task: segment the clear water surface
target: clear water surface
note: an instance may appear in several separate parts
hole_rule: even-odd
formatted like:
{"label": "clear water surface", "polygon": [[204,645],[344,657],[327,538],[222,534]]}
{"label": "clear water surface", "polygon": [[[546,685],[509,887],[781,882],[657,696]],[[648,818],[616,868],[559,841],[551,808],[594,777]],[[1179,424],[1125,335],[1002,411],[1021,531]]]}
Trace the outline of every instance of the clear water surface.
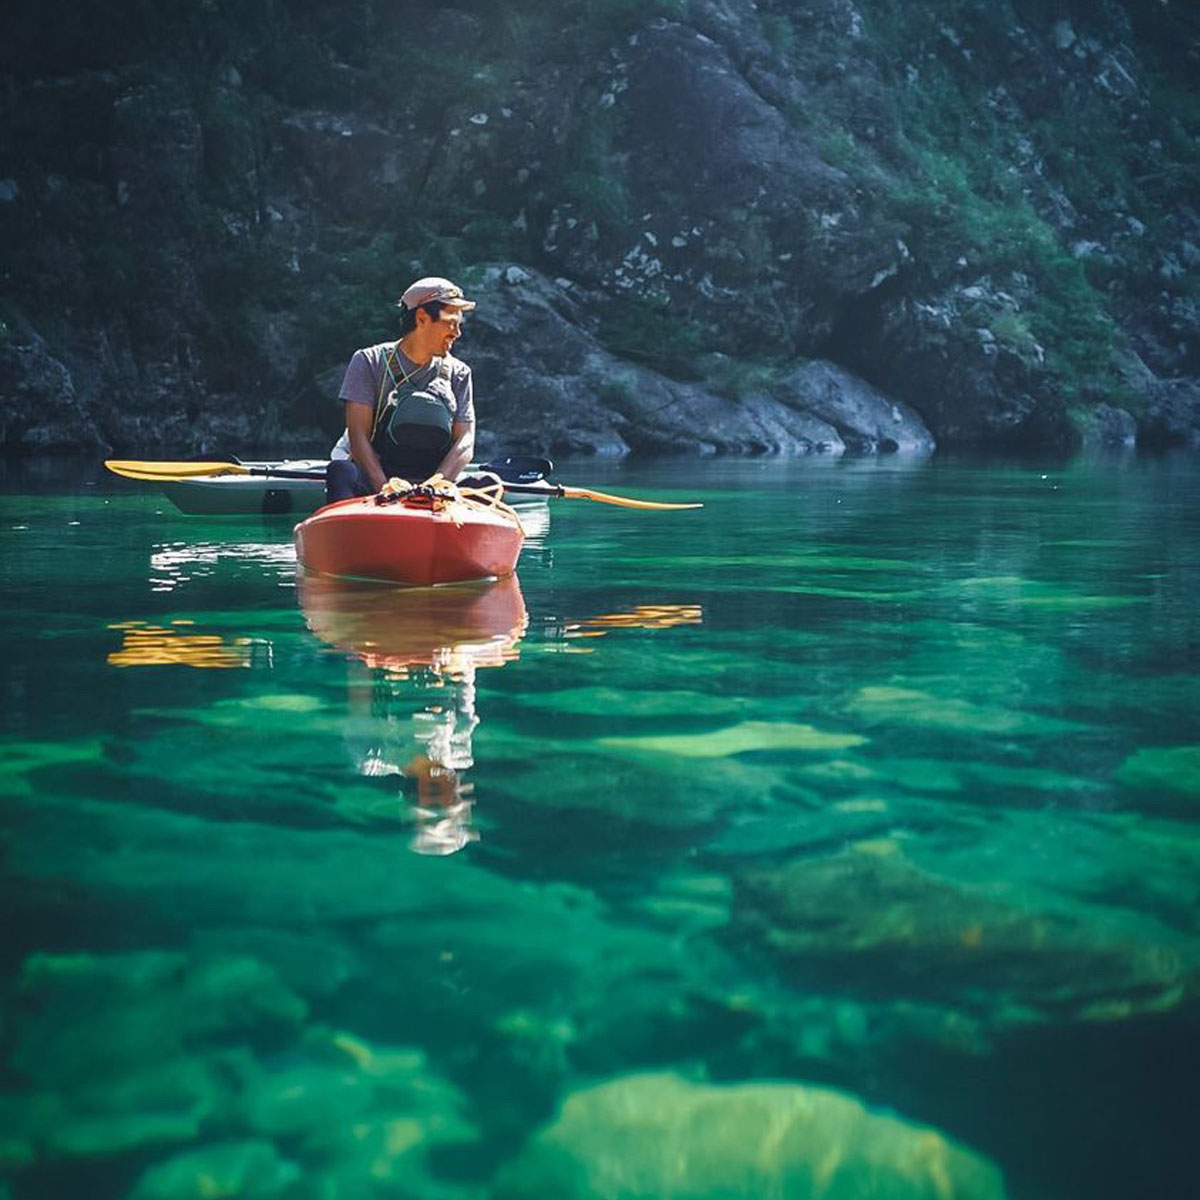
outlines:
{"label": "clear water surface", "polygon": [[408,592],[297,578],[288,520],[183,517],[148,487],[88,475],[65,484],[10,472],[0,501],[6,949],[0,1196],[151,1200],[223,1195],[311,1198],[657,1196],[1155,1198],[1193,1194],[1200,1058],[1200,477],[1194,459],[1033,465],[895,461],[562,464],[563,482],[707,504],[701,512],[641,513],[572,500],[534,511],[517,579],[490,587]]}

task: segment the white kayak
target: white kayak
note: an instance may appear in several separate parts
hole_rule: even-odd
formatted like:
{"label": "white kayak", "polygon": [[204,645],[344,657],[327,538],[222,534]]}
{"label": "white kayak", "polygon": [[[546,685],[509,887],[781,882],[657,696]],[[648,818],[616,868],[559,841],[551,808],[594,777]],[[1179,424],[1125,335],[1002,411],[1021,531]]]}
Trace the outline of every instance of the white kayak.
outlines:
{"label": "white kayak", "polygon": [[215,474],[160,481],[159,485],[166,496],[181,512],[197,515],[308,515],[325,503],[324,475],[326,459],[313,460],[257,461],[242,463],[245,467],[266,471],[308,472],[313,478],[290,478],[266,474]]}

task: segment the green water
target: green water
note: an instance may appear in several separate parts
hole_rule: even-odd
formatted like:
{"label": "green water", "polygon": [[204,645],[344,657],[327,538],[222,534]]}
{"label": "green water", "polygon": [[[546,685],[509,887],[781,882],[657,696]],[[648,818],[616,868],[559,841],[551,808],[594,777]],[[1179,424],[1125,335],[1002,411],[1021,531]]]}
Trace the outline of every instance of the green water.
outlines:
{"label": "green water", "polygon": [[730,1197],[1157,1198],[1191,1194],[1200,1070],[1200,472],[1194,459],[1046,465],[740,462],[562,466],[564,482],[707,503],[701,512],[638,513],[576,501],[533,512],[517,585],[427,594],[297,583],[288,522],[182,517],[149,489],[93,476],[81,485],[10,476],[0,501],[6,961],[0,1196],[146,1200],[220,1196],[304,1198]]}

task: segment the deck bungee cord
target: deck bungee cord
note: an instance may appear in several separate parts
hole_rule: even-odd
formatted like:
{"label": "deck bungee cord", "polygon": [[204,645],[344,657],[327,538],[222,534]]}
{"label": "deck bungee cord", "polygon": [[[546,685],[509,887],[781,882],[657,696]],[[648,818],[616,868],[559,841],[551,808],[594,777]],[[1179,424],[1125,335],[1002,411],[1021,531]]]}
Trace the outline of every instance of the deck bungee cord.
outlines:
{"label": "deck bungee cord", "polygon": [[420,483],[412,483],[400,477],[391,478],[373,498],[376,505],[401,504],[405,506],[440,513],[445,511],[455,525],[461,525],[463,520],[450,507],[457,504],[495,511],[509,518],[521,528],[521,521],[516,511],[502,499],[506,484],[497,476],[471,476],[472,483],[459,484],[437,473]]}

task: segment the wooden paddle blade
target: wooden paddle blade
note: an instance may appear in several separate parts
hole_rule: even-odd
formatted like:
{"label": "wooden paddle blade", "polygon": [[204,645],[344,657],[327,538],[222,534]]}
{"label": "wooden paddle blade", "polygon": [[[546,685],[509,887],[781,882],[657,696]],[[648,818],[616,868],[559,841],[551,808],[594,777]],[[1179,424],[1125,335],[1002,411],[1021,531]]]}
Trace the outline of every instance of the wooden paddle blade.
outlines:
{"label": "wooden paddle blade", "polygon": [[232,475],[248,475],[252,473],[246,466],[225,462],[141,461],[136,460],[107,460],[104,464],[107,469],[118,475],[128,478],[153,481],[185,479],[201,476]]}
{"label": "wooden paddle blade", "polygon": [[677,510],[703,508],[703,503],[673,503],[645,501],[590,490],[559,485],[557,494],[567,498],[586,499],[626,507],[651,510]]}
{"label": "wooden paddle blade", "polygon": [[123,460],[109,460],[104,464],[110,471],[127,478],[159,482],[178,482],[196,478],[231,475],[300,480],[324,481],[326,476],[324,468],[301,470],[224,462],[166,462]]}

